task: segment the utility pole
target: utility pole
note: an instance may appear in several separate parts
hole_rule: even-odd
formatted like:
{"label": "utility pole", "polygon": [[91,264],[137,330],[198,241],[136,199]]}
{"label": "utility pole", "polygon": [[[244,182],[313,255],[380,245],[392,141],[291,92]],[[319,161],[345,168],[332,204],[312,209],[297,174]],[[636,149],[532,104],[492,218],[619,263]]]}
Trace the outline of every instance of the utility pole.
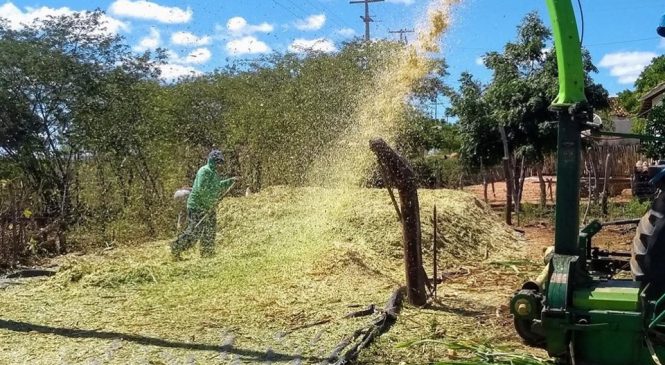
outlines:
{"label": "utility pole", "polygon": [[349,4],[364,4],[365,6],[365,15],[360,17],[361,18],[365,24],[365,41],[369,41],[370,39],[370,22],[371,22],[375,21],[371,18],[369,11],[369,3],[382,2],[386,0],[354,0],[349,2],[351,3]]}
{"label": "utility pole", "polygon": [[439,102],[438,97],[437,99],[431,102],[430,105],[431,106],[433,107],[433,115],[434,119],[438,119],[438,106],[441,106],[446,105],[442,102]]}
{"label": "utility pole", "polygon": [[412,29],[410,30],[405,29],[401,29],[396,31],[390,30],[389,33],[394,34],[399,34],[399,39],[401,43],[406,44],[408,43],[408,40],[406,36],[407,33],[412,33],[416,32]]}

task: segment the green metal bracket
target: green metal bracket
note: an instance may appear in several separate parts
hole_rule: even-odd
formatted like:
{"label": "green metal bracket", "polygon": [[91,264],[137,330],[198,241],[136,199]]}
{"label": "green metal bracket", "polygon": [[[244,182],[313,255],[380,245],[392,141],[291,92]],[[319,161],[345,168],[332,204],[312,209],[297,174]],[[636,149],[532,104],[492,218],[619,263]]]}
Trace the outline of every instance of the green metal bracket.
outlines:
{"label": "green metal bracket", "polygon": [[571,256],[555,254],[552,258],[550,266],[552,271],[549,280],[548,285],[547,302],[546,304],[548,309],[564,310],[567,308],[570,301],[571,288],[578,259],[578,256]]}

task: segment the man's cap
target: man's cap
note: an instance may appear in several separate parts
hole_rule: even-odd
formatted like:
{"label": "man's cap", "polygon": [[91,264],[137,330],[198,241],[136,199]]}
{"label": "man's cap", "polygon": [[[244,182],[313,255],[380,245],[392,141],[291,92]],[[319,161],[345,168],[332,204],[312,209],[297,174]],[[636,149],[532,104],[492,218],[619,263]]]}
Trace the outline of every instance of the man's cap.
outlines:
{"label": "man's cap", "polygon": [[208,157],[208,161],[212,161],[216,163],[223,163],[225,160],[223,155],[221,151],[216,149],[214,149],[209,153]]}

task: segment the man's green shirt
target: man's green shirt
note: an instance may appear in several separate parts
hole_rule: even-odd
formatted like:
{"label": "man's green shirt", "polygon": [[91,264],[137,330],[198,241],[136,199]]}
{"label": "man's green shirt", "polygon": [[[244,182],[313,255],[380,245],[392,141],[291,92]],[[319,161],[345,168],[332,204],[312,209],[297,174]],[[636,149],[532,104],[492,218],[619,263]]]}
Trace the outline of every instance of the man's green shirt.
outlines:
{"label": "man's green shirt", "polygon": [[207,211],[213,208],[217,202],[221,194],[224,193],[231,185],[234,179],[222,179],[217,173],[215,169],[215,165],[213,161],[208,161],[208,163],[200,168],[196,175],[192,189],[187,202],[187,207],[192,210]]}

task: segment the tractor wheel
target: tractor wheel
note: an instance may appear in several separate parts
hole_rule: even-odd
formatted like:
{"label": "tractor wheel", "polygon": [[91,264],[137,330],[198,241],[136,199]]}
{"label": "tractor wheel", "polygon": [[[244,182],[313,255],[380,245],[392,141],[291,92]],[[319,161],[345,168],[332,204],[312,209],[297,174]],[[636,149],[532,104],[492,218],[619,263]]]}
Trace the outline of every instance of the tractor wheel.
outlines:
{"label": "tractor wheel", "polygon": [[665,193],[660,192],[654,200],[649,211],[642,217],[636,231],[636,234],[633,240],[631,261],[630,261],[631,271],[636,279],[642,281],[644,284],[651,283],[651,294],[658,295],[665,287]]}
{"label": "tractor wheel", "polygon": [[530,319],[526,319],[514,318],[514,326],[518,334],[524,341],[529,346],[541,348],[545,348],[546,342],[544,335],[541,334],[534,331],[533,327],[534,321]]}

